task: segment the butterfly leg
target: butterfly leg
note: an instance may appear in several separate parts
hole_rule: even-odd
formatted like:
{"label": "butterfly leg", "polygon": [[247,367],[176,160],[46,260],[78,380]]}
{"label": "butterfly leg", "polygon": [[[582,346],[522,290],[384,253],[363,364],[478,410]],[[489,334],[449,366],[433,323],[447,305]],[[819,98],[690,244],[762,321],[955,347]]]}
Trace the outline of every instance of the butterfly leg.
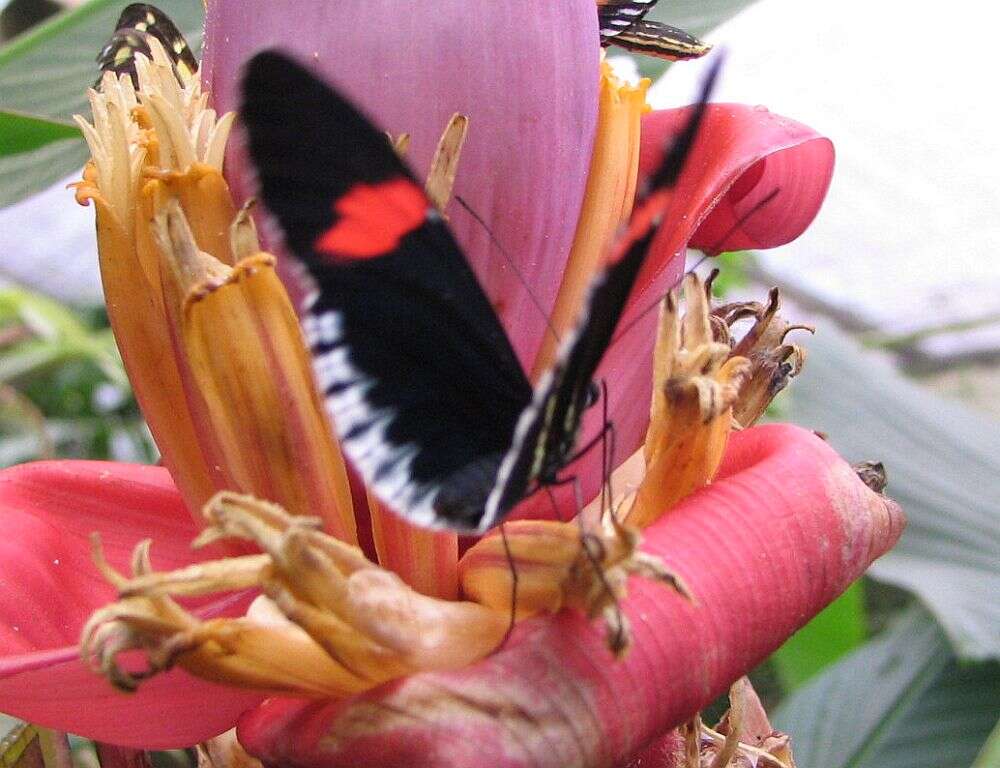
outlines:
{"label": "butterfly leg", "polygon": [[511,576],[511,610],[509,623],[499,648],[503,648],[509,640],[515,626],[518,591],[518,583],[519,579],[516,566],[505,527],[505,523],[501,522],[499,527],[506,557],[510,568]]}
{"label": "butterfly leg", "polygon": [[603,565],[607,552],[601,539],[584,528],[585,522],[581,513],[583,509],[582,487],[577,476],[566,479],[572,482],[577,506],[576,518],[580,529],[580,539],[583,550],[601,586],[614,610],[605,614],[605,620],[608,625],[608,646],[616,656],[627,646],[629,630],[617,596],[607,578]]}

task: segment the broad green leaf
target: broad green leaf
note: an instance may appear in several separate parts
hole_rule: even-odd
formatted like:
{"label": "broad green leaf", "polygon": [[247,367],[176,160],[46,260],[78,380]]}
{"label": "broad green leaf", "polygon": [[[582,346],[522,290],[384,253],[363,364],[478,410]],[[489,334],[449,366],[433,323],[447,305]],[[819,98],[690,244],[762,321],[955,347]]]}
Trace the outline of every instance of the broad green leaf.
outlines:
{"label": "broad green leaf", "polygon": [[826,325],[808,342],[809,356],[804,370],[781,401],[792,421],[827,434],[833,446],[851,461],[874,459],[884,461],[890,481],[886,492],[901,503],[908,517],[908,526],[898,546],[874,565],[870,574],[916,593],[940,621],[960,658],[972,659],[1000,658],[1000,537],[1000,425],[983,414],[976,413],[915,387],[876,355],[862,353],[853,342]]}
{"label": "broad green leaf", "polygon": [[[74,113],[90,115],[85,95],[87,88],[95,83],[99,74],[95,60],[98,52],[110,36],[121,10],[128,4],[127,0],[93,0],[70,11],[64,12],[0,49],[0,111],[13,112],[60,121],[70,121]],[[34,151],[0,158],[0,207],[10,204],[57,181],[82,166],[87,154],[82,138],[52,143]],[[157,4],[173,18],[196,51],[200,48],[203,7],[200,0],[160,0]]]}
{"label": "broad green leaf", "polygon": [[1000,720],[996,726],[984,745],[972,768],[1000,768]]}
{"label": "broad green leaf", "polygon": [[0,112],[0,157],[28,152],[60,140],[79,138],[81,133],[75,124],[41,118],[14,112]]}
{"label": "broad green leaf", "polygon": [[785,690],[790,691],[799,687],[821,671],[864,642],[866,635],[866,617],[863,582],[858,581],[787,641],[774,655],[772,659]]}
{"label": "broad green leaf", "polygon": [[10,205],[59,181],[75,170],[81,168],[89,156],[86,144],[80,139],[71,139],[54,142],[35,150],[5,157],[0,157],[0,208]]}
{"label": "broad green leaf", "polygon": [[650,14],[650,18],[681,28],[697,36],[703,36],[758,0],[713,0],[709,2],[702,0],[665,0],[658,4]]}
{"label": "broad green leaf", "polygon": [[884,635],[849,655],[784,701],[771,718],[776,728],[792,735],[796,762],[811,768],[968,768],[1000,713],[1000,668],[997,664],[961,665],[954,657],[939,626],[923,608],[915,606],[904,613]]}
{"label": "broad green leaf", "polygon": [[1000,714],[1000,666],[996,662],[964,663],[952,658],[941,675],[864,761],[858,768],[966,768],[978,753]]}

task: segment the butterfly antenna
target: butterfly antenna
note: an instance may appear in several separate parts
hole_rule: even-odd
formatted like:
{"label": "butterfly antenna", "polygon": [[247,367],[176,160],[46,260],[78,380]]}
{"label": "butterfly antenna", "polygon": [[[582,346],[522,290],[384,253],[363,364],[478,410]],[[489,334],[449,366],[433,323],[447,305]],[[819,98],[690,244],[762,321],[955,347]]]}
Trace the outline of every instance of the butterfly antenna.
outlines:
{"label": "butterfly antenna", "polygon": [[715,86],[725,57],[720,54],[711,65],[702,83],[698,98],[693,108],[693,114],[687,121],[682,131],[672,141],[666,155],[658,168],[646,182],[645,191],[667,188],[675,186],[684,168],[703,123],[708,106],[708,100]]}
{"label": "butterfly antenna", "polygon": [[746,213],[739,219],[720,237],[711,245],[708,248],[704,249],[705,257],[714,256],[721,252],[720,247],[730,236],[746,223],[751,218],[775,199],[781,193],[781,187],[776,187],[757,203]]}
{"label": "butterfly antenna", "polygon": [[602,471],[601,498],[601,509],[600,520],[604,518],[605,512],[610,509],[611,499],[609,480],[609,456],[607,436],[607,432],[610,424],[609,417],[608,394],[606,379],[602,377],[600,383],[602,398]]}
{"label": "butterfly antenna", "polygon": [[[718,254],[717,248],[737,230],[744,225],[747,221],[770,203],[780,194],[781,188],[777,187],[756,204],[727,230],[721,237],[716,240],[714,245],[706,249],[701,259],[684,274],[691,274],[709,258]],[[609,348],[615,344],[652,311],[658,307],[665,297],[677,285],[674,285],[647,306],[617,332],[610,343]]]}
{"label": "butterfly antenna", "polygon": [[560,336],[540,300],[533,290],[522,272],[486,222],[461,196],[456,194],[453,198],[486,232],[491,242],[502,255],[516,276],[540,315],[544,319],[547,329],[557,343],[561,341]]}
{"label": "butterfly antenna", "polygon": [[511,610],[509,623],[499,647],[504,647],[512,634],[516,623],[516,609],[518,593],[519,578],[515,561],[505,527],[505,523],[501,522],[499,526],[500,532],[505,553],[511,574]]}
{"label": "butterfly antenna", "polygon": [[607,443],[607,462],[605,466],[605,484],[607,492],[607,511],[614,519],[613,505],[614,501],[613,484],[613,472],[616,464],[617,448],[617,431],[613,422],[608,415],[608,390],[606,380],[602,379],[602,389],[606,404],[604,417],[607,427],[608,438]]}

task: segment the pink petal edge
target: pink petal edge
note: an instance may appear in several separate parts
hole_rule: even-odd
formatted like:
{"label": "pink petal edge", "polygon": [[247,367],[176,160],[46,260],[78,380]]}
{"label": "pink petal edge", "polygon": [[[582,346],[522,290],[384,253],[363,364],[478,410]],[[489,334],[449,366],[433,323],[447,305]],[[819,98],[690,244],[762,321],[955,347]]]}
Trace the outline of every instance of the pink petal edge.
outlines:
{"label": "pink petal edge", "polygon": [[[6,534],[0,544],[0,710],[28,721],[112,743],[135,747],[164,748],[187,746],[231,728],[240,713],[260,700],[262,696],[206,683],[178,670],[156,679],[131,696],[120,693],[82,664],[76,643],[84,623],[92,611],[114,598],[113,589],[101,579],[91,560],[88,536],[92,530],[101,532],[106,555],[115,567],[126,568],[134,545],[143,538],[153,538],[152,557],[156,568],[170,569],[219,554],[217,549],[194,553],[189,545],[197,530],[165,468],[102,462],[62,461],[20,465],[0,472],[0,517]],[[243,614],[252,596],[244,594],[201,603],[197,612],[203,616]]]}
{"label": "pink petal edge", "polygon": [[[608,381],[610,418],[616,430],[616,464],[638,449],[648,426],[649,409],[635,405],[651,401],[651,363],[657,317],[657,305],[683,274],[687,248],[772,248],[797,238],[816,216],[825,197],[833,171],[834,152],[832,143],[808,127],[755,106],[719,103],[708,107],[703,129],[677,187],[672,204],[617,331],[595,378]],[[650,113],[644,118],[640,162],[640,178],[658,163],[668,139],[682,126],[689,107]],[[520,505],[516,517],[569,518],[576,510],[572,487],[557,490],[557,507],[542,493]],[[602,481],[600,450],[594,450],[565,473],[580,477],[584,501],[594,498]],[[579,444],[584,444],[604,426],[600,405],[588,412]],[[733,224],[750,214],[741,227],[733,229]],[[754,210],[764,198],[769,202]]]}

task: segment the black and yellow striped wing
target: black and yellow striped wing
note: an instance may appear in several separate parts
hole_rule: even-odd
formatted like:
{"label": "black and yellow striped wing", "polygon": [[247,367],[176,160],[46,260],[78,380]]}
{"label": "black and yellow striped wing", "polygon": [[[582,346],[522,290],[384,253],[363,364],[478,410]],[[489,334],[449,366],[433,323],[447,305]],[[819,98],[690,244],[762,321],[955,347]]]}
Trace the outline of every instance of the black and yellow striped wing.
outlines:
{"label": "black and yellow striped wing", "polygon": [[641,20],[613,37],[610,42],[629,51],[672,61],[700,58],[711,50],[711,46],[683,30],[655,21]]}
{"label": "black and yellow striped wing", "polygon": [[126,7],[120,16],[112,36],[99,53],[97,60],[102,72],[111,71],[118,75],[127,74],[136,82],[135,57],[137,53],[151,58],[150,38],[155,38],[160,42],[173,61],[175,73],[182,84],[190,82],[198,72],[198,61],[182,33],[165,12],[150,4],[135,3]]}
{"label": "black and yellow striped wing", "polygon": [[643,18],[653,7],[658,0],[597,0],[598,18],[602,45],[614,44],[631,52],[673,61],[699,58],[707,53],[711,47],[685,31],[672,26]]}
{"label": "black and yellow striped wing", "polygon": [[597,0],[598,17],[602,42],[606,44],[637,22],[641,21],[648,11],[652,9],[658,0]]}

